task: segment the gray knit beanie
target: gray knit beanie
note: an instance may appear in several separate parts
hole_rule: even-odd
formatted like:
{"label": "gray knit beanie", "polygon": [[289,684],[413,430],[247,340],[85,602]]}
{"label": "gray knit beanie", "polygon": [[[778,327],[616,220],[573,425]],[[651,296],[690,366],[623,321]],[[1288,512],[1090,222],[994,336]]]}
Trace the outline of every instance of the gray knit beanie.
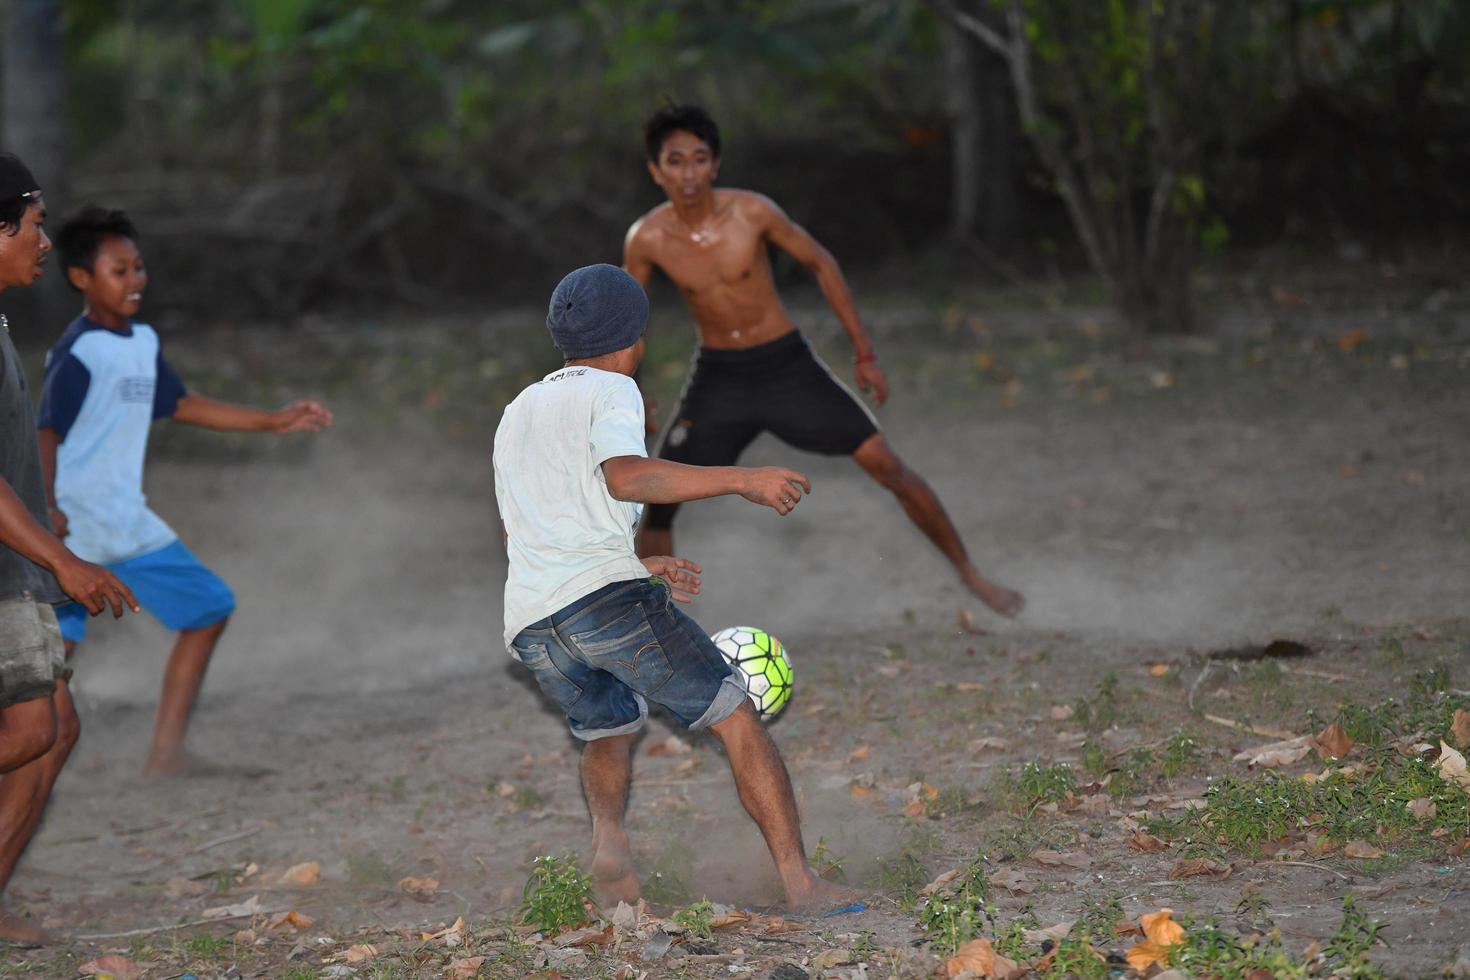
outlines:
{"label": "gray knit beanie", "polygon": [[609,264],[596,264],[575,270],[562,279],[551,296],[547,318],[547,325],[555,345],[567,359],[592,358],[632,346],[644,333],[649,311],[649,302],[643,287],[624,270]]}

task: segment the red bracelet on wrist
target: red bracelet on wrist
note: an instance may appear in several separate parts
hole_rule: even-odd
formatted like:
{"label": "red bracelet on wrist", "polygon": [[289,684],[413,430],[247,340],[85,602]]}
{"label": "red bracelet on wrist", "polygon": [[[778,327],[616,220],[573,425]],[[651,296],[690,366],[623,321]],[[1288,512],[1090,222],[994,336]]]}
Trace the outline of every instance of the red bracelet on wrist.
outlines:
{"label": "red bracelet on wrist", "polygon": [[874,363],[878,360],[876,353],[871,352],[857,355],[854,359],[854,364],[859,365],[870,363]]}

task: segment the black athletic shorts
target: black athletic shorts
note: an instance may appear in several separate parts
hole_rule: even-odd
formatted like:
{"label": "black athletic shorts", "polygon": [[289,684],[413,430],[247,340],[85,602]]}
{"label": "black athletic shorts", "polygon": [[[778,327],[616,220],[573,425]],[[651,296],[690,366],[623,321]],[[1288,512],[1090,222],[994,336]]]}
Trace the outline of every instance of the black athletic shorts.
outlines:
{"label": "black athletic shorts", "polygon": [[[758,435],[767,430],[796,449],[827,455],[849,455],[880,429],[875,418],[855,393],[836,378],[797,331],[752,348],[730,350],[699,348],[677,411],[661,437],[657,456],[686,464],[710,466],[731,465]],[[650,504],[645,517],[646,527],[669,529],[679,504]]]}

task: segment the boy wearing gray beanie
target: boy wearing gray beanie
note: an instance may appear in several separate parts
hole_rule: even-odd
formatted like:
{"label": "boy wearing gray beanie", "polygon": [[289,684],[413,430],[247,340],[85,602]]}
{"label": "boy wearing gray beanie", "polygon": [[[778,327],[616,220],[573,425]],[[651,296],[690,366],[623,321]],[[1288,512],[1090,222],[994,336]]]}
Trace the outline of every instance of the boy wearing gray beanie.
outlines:
{"label": "boy wearing gray beanie", "polygon": [[699,467],[646,458],[642,398],[632,376],[643,356],[648,302],[642,287],[624,271],[605,263],[576,270],[560,281],[551,298],[546,325],[566,364],[523,391],[505,410],[494,444],[495,489],[508,555],[504,640],[512,656],[531,670],[543,692],[557,703],[583,747],[580,773],[593,828],[592,874],[603,902],[637,902],[639,886],[623,821],[631,775],[631,747],[653,701],[689,730],[710,729],[726,751],[742,802],[763,833],[790,905],[822,905],[845,899],[846,893],[818,877],[807,863],[790,779],[778,751],[732,672],[703,629],[673,605],[700,592],[700,567],[691,561],[667,556],[638,559],[632,541],[644,505],[736,494],[785,516],[811,487],[804,475],[785,468]]}

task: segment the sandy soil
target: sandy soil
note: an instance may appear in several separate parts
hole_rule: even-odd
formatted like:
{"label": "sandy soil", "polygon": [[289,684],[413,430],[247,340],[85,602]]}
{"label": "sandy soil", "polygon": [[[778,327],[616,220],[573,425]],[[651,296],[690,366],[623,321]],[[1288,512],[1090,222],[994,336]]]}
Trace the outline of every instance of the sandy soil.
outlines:
{"label": "sandy soil", "polygon": [[[1116,673],[1127,696],[1114,743],[1150,743],[1184,726],[1200,735],[1212,773],[1240,770],[1229,755],[1260,739],[1202,721],[1183,702],[1205,650],[1290,635],[1314,645],[1318,669],[1352,676],[1352,683],[1284,676],[1252,720],[1304,732],[1305,709],[1400,692],[1416,665],[1447,660],[1464,686],[1470,478],[1467,316],[1380,313],[1368,341],[1342,340],[1357,320],[1271,313],[1210,343],[1115,341],[1106,317],[1089,310],[1018,311],[946,334],[942,312],[879,313],[897,390],[881,418],[897,450],[937,487],[983,568],[1029,596],[1021,620],[1002,623],[962,596],[945,565],[848,461],[800,457],[762,439],[749,462],[794,462],[812,475],[816,493],[785,521],[729,500],[689,507],[679,521],[679,551],[706,565],[706,593],[692,612],[709,629],[752,620],[782,635],[797,665],[797,699],[774,729],[800,791],[809,844],[823,838],[856,882],[924,830],[927,870],[963,866],[1004,821],[986,787],[1005,766],[1078,758],[1079,732],[1050,714]],[[151,622],[97,623],[76,664],[84,736],[7,901],[68,939],[57,949],[0,953],[14,975],[75,976],[80,962],[112,950],[132,955],[153,976],[311,972],[359,937],[440,928],[461,915],[474,930],[507,922],[535,854],[580,850],[587,834],[569,737],[498,645],[503,571],[488,466],[489,427],[443,423],[473,391],[417,400],[401,413],[362,378],[391,375],[414,351],[386,344],[337,399],[341,433],[282,444],[164,438],[148,478],[151,500],[193,548],[235,586],[242,603],[218,653],[190,738],[223,773],[156,784],[137,781],[168,637]],[[1107,810],[1048,823],[1092,855],[1086,870],[1021,861],[1038,891],[997,898],[1003,911],[1031,901],[1044,922],[1074,917],[1083,898],[1116,895],[1132,915],[1157,908],[1230,915],[1248,881],[1268,896],[1282,929],[1302,946],[1330,935],[1345,893],[1393,927],[1375,960],[1400,976],[1427,976],[1455,958],[1470,912],[1463,859],[1408,860],[1366,870],[1344,860],[1244,863],[1226,880],[1167,880],[1174,856],[1131,852]],[[671,731],[658,720],[641,744],[629,825],[646,868],[688,844],[691,895],[751,907],[774,902],[774,880],[713,745],[697,738],[688,754],[658,754]],[[877,945],[923,955],[913,915],[880,893],[864,912],[813,922],[784,941],[717,936],[720,959],[642,964],[651,976],[765,975],[871,932]],[[263,910],[295,910],[316,922],[219,949],[181,946],[197,935],[230,937],[250,919],[108,939],[84,938],[178,923],[257,895]],[[961,793],[966,814],[913,821],[901,811],[915,780]],[[1253,688],[1233,675],[1200,692],[1224,716]],[[321,880],[301,887],[277,882],[286,867],[317,860]],[[245,399],[279,394],[236,378],[208,390]],[[231,335],[194,339],[245,360],[254,348]],[[680,351],[669,352],[656,373],[667,398],[676,387]],[[569,975],[611,975],[622,959],[560,966]],[[449,952],[388,974],[440,976]],[[417,897],[396,886],[405,875],[436,878],[439,888]],[[1205,771],[1167,787],[1179,801],[1200,793]],[[1404,638],[1404,660],[1375,654],[1388,635]],[[177,877],[206,882],[208,894],[178,895]],[[956,627],[960,609],[972,610],[983,636]],[[1005,740],[999,751],[967,748],[986,735]],[[520,975],[491,957],[484,976]]]}

